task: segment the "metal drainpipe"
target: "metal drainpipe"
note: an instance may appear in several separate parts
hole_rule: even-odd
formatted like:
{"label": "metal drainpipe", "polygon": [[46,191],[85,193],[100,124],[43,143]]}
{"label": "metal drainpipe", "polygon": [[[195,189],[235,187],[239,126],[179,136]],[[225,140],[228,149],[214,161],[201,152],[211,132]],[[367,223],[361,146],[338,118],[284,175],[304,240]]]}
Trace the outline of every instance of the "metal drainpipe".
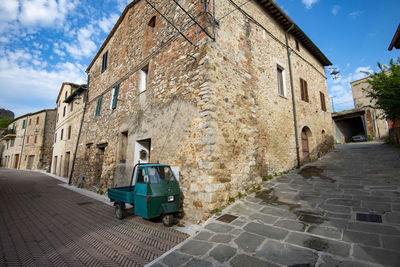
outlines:
{"label": "metal drainpipe", "polygon": [[289,70],[290,81],[291,87],[292,100],[293,112],[295,137],[296,145],[297,167],[301,166],[300,165],[299,145],[298,137],[297,122],[296,110],[295,99],[292,70],[291,65],[290,53],[291,54],[288,41],[288,33],[293,29],[294,25],[293,23],[290,28],[285,32],[286,45],[287,51]]}
{"label": "metal drainpipe", "polygon": [[17,169],[20,169],[20,164],[22,160],[22,156],[23,152],[24,144],[26,132],[26,130],[28,126],[28,119],[29,115],[26,119],[25,127],[24,131],[24,135],[23,137],[21,151],[19,160]]}
{"label": "metal drainpipe", "polygon": [[84,119],[86,109],[87,105],[88,92],[89,88],[89,76],[90,76],[89,72],[86,72],[88,76],[87,81],[87,88],[82,97],[84,102],[84,106],[83,108],[81,121],[79,130],[78,135],[77,141],[76,142],[74,155],[72,163],[71,172],[69,176],[68,184],[70,185],[72,180],[73,171],[74,171],[75,164],[77,153],[80,137]]}

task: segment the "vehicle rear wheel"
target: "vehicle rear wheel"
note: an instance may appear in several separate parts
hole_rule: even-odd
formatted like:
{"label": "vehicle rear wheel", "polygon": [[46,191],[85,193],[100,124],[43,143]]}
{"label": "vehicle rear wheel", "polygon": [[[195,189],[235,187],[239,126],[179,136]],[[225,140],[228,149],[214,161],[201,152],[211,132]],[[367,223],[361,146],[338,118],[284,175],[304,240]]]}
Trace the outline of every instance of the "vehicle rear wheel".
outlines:
{"label": "vehicle rear wheel", "polygon": [[164,214],[162,217],[162,221],[164,225],[164,226],[168,227],[172,226],[174,219],[174,218],[173,214]]}
{"label": "vehicle rear wheel", "polygon": [[120,203],[116,203],[115,206],[115,215],[117,219],[122,220],[124,217],[124,210]]}

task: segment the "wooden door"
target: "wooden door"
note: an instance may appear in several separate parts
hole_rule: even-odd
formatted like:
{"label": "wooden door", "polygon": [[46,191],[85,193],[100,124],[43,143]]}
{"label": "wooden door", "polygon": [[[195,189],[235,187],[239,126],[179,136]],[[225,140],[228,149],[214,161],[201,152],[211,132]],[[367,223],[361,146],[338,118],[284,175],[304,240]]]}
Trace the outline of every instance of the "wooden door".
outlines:
{"label": "wooden door", "polygon": [[310,162],[309,147],[308,137],[305,131],[303,130],[301,134],[302,143],[303,159],[303,164]]}
{"label": "wooden door", "polygon": [[19,158],[19,154],[16,154],[15,157],[14,168],[17,169],[18,167]]}

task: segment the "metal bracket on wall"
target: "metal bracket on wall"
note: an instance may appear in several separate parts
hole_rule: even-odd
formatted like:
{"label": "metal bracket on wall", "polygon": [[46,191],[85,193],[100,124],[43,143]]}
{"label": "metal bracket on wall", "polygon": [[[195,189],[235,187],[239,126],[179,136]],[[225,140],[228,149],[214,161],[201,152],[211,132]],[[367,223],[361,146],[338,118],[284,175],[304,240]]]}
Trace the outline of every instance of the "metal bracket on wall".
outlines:
{"label": "metal bracket on wall", "polygon": [[[189,28],[185,27],[184,29],[179,29],[177,25],[169,19],[153,4],[149,0],[145,0],[148,5],[150,6],[164,19],[187,41],[192,45],[196,47],[198,46],[198,38],[199,34],[198,29],[203,32],[211,39],[215,42],[215,28],[216,24],[215,15],[215,0],[199,0],[202,3],[203,9],[200,13],[195,15],[191,15],[181,4],[179,4],[178,0],[173,0],[174,4],[176,4],[183,13],[194,23],[190,26],[196,26],[196,42],[191,41],[185,33]],[[197,19],[199,15],[205,15],[208,21],[206,26],[201,25],[198,19]],[[207,28],[211,27],[211,33]]]}

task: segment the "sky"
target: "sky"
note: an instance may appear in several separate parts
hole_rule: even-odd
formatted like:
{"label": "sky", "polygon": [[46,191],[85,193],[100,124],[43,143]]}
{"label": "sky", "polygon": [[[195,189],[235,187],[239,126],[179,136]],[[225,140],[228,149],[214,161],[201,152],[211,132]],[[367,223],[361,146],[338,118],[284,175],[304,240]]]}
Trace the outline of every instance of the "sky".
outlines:
{"label": "sky", "polygon": [[[0,0],[0,108],[11,110],[15,113],[16,117],[43,109],[54,108],[58,93],[63,82],[86,83],[87,78],[85,71],[125,7],[131,0]],[[400,1],[394,0],[277,0],[276,2],[310,38],[330,60],[340,72],[339,78],[335,80],[329,75],[327,81],[330,96],[333,100],[335,111],[353,108],[350,82],[365,77],[364,71],[377,71],[377,62],[388,63],[391,58],[400,57],[400,50],[387,51],[387,49],[400,22]],[[239,4],[245,0],[236,0]]]}

